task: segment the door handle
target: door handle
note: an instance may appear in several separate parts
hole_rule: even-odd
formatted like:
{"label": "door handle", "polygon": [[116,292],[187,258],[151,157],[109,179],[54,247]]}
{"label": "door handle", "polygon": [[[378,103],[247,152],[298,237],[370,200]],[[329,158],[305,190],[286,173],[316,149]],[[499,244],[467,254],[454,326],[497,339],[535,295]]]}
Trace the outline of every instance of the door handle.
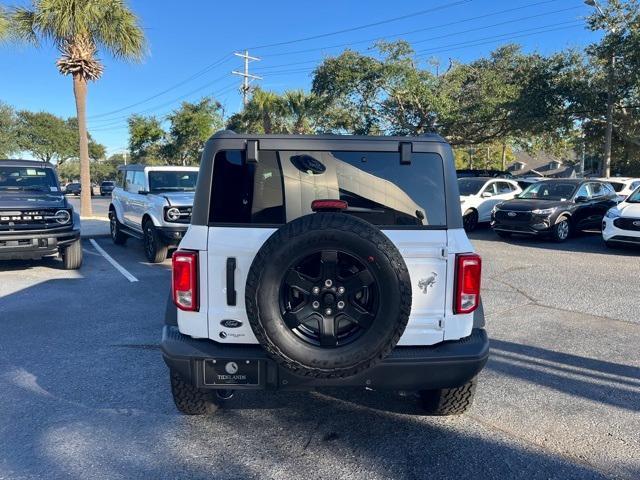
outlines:
{"label": "door handle", "polygon": [[226,259],[226,289],[227,305],[234,306],[236,305],[235,275],[236,265],[236,258],[230,257]]}

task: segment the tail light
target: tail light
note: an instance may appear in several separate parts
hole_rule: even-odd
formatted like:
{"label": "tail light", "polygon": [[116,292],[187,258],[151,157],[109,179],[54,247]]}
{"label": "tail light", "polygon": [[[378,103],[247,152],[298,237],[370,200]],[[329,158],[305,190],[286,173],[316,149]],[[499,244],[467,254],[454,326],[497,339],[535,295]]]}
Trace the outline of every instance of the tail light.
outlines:
{"label": "tail light", "polygon": [[172,291],[173,301],[179,309],[186,311],[198,311],[199,306],[198,301],[198,252],[183,251],[177,250],[172,257]]}
{"label": "tail light", "polygon": [[481,259],[479,255],[475,254],[460,254],[456,256],[456,268],[455,281],[456,285],[454,301],[454,313],[459,314],[471,313],[478,307],[480,296],[481,272]]}

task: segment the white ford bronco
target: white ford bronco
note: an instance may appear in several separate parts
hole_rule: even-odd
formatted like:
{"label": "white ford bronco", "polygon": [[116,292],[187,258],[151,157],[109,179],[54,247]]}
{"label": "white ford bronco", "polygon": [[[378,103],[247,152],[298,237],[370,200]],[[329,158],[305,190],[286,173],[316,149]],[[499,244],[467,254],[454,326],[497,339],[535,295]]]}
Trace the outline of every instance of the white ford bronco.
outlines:
{"label": "white ford bronco", "polygon": [[145,254],[149,262],[160,263],[166,259],[169,248],[178,245],[189,225],[198,171],[198,167],[149,166],[134,164],[119,167],[117,180],[112,193],[112,199],[109,208],[110,231],[113,242],[122,246],[130,236],[143,239]]}
{"label": "white ford bronco", "polygon": [[416,392],[427,413],[442,415],[463,413],[472,403],[477,375],[487,362],[489,347],[480,300],[481,263],[463,229],[454,161],[450,146],[440,136],[399,137],[248,135],[220,132],[208,140],[202,158],[190,227],[173,255],[172,298],[167,307],[161,350],[169,369],[172,393],[177,409],[186,414],[201,414],[217,410],[237,391],[248,389],[310,389],[326,386],[355,386]]}

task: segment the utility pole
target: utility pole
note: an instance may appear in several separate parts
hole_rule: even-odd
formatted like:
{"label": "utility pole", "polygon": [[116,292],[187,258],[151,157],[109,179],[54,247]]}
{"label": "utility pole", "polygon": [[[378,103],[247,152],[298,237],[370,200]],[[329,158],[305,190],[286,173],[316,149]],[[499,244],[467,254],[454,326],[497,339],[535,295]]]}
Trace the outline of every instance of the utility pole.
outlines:
{"label": "utility pole", "polygon": [[242,84],[240,90],[243,96],[243,106],[247,107],[246,106],[248,102],[248,96],[250,89],[249,85],[251,80],[261,80],[262,77],[255,75],[249,74],[249,61],[259,61],[260,58],[249,56],[248,52],[246,49],[243,53],[239,53],[235,52],[234,55],[240,57],[244,59],[244,72],[232,71],[232,75],[233,74],[243,77]]}
{"label": "utility pole", "polygon": [[[607,113],[606,124],[604,157],[601,172],[602,176],[608,178],[611,173],[611,160],[612,140],[613,118],[614,104],[615,102],[613,90],[615,85],[615,77],[616,59],[615,52],[612,51],[609,68],[609,77],[607,93]],[[600,16],[606,19],[606,15],[597,1],[598,0],[584,0],[585,4],[595,8]],[[609,30],[612,34],[616,34],[616,25],[609,26]]]}

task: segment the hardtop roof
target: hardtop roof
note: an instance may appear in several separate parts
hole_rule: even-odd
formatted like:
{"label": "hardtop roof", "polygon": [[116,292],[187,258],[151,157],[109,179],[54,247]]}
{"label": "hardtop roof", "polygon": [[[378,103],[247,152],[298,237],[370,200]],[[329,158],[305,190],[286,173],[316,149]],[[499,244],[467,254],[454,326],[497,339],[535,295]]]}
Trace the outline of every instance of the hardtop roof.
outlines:
{"label": "hardtop roof", "polygon": [[45,168],[54,168],[54,165],[49,162],[42,161],[38,160],[11,159],[0,159],[0,165],[5,166],[27,166]]}

